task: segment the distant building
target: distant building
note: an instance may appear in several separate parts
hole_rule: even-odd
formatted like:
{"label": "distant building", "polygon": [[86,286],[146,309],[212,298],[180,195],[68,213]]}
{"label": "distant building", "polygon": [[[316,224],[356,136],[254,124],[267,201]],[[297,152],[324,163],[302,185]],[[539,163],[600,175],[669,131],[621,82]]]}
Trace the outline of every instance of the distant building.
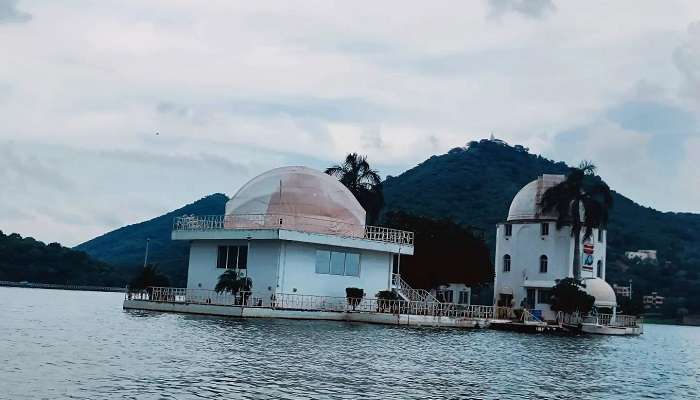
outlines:
{"label": "distant building", "polygon": [[664,298],[663,296],[659,296],[657,292],[653,292],[649,295],[647,295],[643,296],[643,302],[645,309],[659,308],[660,307],[664,304]]}
{"label": "distant building", "polygon": [[640,261],[646,261],[657,262],[657,250],[638,250],[636,251],[629,251],[625,252],[626,258],[631,260],[636,259]]}
{"label": "distant building", "polygon": [[633,297],[632,296],[632,289],[631,280],[629,286],[622,286],[615,284],[613,284],[613,288],[617,296],[629,298]]}
{"label": "distant building", "polygon": [[431,290],[431,294],[440,302],[451,303],[463,305],[470,305],[471,293],[471,288],[463,283],[447,283]]}

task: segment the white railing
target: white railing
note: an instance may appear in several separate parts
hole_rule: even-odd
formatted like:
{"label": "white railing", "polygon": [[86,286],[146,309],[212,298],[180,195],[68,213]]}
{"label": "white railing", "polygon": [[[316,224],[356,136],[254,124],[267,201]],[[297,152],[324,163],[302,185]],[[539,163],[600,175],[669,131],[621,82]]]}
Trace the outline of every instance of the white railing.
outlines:
{"label": "white railing", "polygon": [[537,324],[546,325],[547,323],[540,318],[534,315],[528,310],[523,308],[522,310],[522,314],[521,318],[524,324]]}
{"label": "white railing", "polygon": [[593,314],[585,316],[580,316],[579,313],[567,314],[558,311],[557,316],[557,322],[561,324],[577,325],[581,323],[593,323],[604,326],[619,327],[640,327],[644,320],[640,317],[630,315],[616,314],[613,319],[613,314]]}
{"label": "white railing", "polygon": [[173,223],[173,231],[198,231],[240,229],[250,230],[259,229],[286,229],[314,233],[330,234],[396,244],[412,246],[414,241],[414,233],[406,231],[383,227],[351,224],[337,220],[287,214],[233,214],[231,215],[187,216],[175,217]]}
{"label": "white railing", "polygon": [[440,301],[436,298],[429,292],[423,289],[415,289],[410,286],[399,274],[392,274],[392,282],[395,289],[403,296],[405,300],[419,302],[440,303]]}
{"label": "white railing", "polygon": [[248,292],[242,292],[235,295],[227,293],[217,293],[212,290],[157,287],[139,291],[130,291],[124,296],[128,300],[151,301],[155,302],[204,304],[230,306],[253,307],[262,307],[275,309],[313,311],[385,313],[471,319],[491,319],[496,318],[500,315],[509,315],[511,310],[507,308],[479,305],[460,305],[449,303],[395,300],[387,300],[372,298],[353,299],[355,298],[290,294],[274,294],[268,299],[254,297]]}

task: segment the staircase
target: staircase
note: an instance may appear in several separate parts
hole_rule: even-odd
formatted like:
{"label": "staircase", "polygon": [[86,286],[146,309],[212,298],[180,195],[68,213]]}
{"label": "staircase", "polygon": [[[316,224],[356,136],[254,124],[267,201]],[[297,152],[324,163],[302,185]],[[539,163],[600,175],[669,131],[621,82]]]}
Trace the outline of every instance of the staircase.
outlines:
{"label": "staircase", "polygon": [[425,289],[414,289],[404,280],[403,280],[399,274],[393,274],[392,277],[393,289],[403,300],[412,302],[433,303],[439,303],[441,302]]}

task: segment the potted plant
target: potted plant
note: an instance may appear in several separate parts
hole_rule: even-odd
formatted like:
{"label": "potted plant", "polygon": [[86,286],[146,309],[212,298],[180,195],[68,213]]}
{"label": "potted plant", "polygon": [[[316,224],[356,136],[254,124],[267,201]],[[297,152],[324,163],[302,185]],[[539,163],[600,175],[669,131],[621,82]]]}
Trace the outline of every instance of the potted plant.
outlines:
{"label": "potted plant", "polygon": [[356,306],[360,304],[364,296],[364,290],[360,288],[348,287],[346,290],[346,295],[348,303],[352,308],[355,312]]}

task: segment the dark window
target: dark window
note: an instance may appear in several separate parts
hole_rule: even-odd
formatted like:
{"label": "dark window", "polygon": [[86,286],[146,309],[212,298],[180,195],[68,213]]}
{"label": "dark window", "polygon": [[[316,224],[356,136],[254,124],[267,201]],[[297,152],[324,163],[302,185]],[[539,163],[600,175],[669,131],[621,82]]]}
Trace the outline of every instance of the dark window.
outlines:
{"label": "dark window", "polygon": [[546,255],[542,255],[540,258],[540,273],[547,273],[548,267],[548,258]]}
{"label": "dark window", "polygon": [[602,278],[602,271],[603,265],[602,260],[598,260],[597,265],[597,272],[596,276],[599,278]]}
{"label": "dark window", "polygon": [[217,268],[240,269],[247,269],[247,258],[248,246],[218,246],[217,263]]}
{"label": "dark window", "polygon": [[448,303],[453,303],[453,291],[451,290],[437,290],[436,292],[436,296],[441,302]]}
{"label": "dark window", "polygon": [[218,268],[226,268],[227,252],[228,247],[226,246],[218,246],[217,267]]}
{"label": "dark window", "polygon": [[543,236],[547,236],[549,233],[549,223],[542,223],[541,226],[541,235]]}
{"label": "dark window", "polygon": [[551,304],[551,291],[546,289],[538,289],[538,301],[536,301],[540,304]]}
{"label": "dark window", "polygon": [[505,236],[508,237],[512,236],[512,225],[510,224],[505,224]]}
{"label": "dark window", "polygon": [[465,290],[459,292],[459,304],[469,304],[470,300],[470,292]]}
{"label": "dark window", "polygon": [[503,272],[509,272],[511,268],[511,256],[507,254],[503,256]]}
{"label": "dark window", "polygon": [[604,238],[604,230],[600,228],[598,230],[598,242],[603,242]]}

